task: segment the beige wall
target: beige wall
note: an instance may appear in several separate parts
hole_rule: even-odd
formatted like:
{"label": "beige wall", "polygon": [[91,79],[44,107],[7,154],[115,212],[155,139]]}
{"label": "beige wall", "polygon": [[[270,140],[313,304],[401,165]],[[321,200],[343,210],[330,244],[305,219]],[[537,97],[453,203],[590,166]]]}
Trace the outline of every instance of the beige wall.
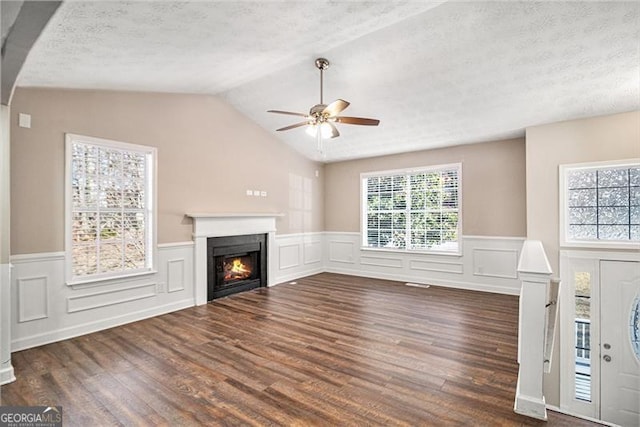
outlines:
{"label": "beige wall", "polygon": [[356,232],[360,231],[360,172],[378,171],[462,162],[462,201],[463,219],[462,230],[464,235],[499,236],[524,237],[526,232],[525,199],[525,145],[523,139],[508,140],[423,151],[327,164],[325,170],[325,223],[327,231],[337,231]]}
{"label": "beige wall", "polygon": [[559,165],[566,164],[635,158],[640,158],[640,111],[557,123],[526,128],[527,213],[527,238],[542,241],[554,273],[559,274]]}
{"label": "beige wall", "polygon": [[[640,112],[626,113],[557,123],[527,128],[526,135],[527,205],[527,238],[542,241],[555,276],[559,276],[559,165],[566,164],[635,158],[640,157]],[[560,398],[560,382],[559,363],[552,363],[552,371],[544,378],[544,393],[547,403],[558,406]],[[552,359],[559,362],[559,346],[555,346]]]}
{"label": "beige wall", "polygon": [[[220,99],[211,96],[120,92],[41,89],[18,89],[12,101],[11,134],[11,249],[13,254],[64,251],[64,133],[72,133],[158,147],[158,243],[191,241],[192,226],[189,219],[183,215],[187,212],[281,212],[287,214],[277,222],[278,234],[323,230],[323,166],[306,159],[282,143]],[[17,127],[18,113],[32,114],[32,127],[28,129]],[[246,189],[267,190],[268,197],[246,197]]]}

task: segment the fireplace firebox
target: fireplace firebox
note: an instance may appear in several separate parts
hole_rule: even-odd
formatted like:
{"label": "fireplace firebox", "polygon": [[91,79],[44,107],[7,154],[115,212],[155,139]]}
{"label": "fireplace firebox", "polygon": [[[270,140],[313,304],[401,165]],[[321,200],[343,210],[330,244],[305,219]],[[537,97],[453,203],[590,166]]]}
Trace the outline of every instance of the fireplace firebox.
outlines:
{"label": "fireplace firebox", "polygon": [[207,297],[208,301],[218,298],[260,287],[267,286],[267,234],[254,234],[236,236],[214,237],[207,238],[207,280],[208,284]]}

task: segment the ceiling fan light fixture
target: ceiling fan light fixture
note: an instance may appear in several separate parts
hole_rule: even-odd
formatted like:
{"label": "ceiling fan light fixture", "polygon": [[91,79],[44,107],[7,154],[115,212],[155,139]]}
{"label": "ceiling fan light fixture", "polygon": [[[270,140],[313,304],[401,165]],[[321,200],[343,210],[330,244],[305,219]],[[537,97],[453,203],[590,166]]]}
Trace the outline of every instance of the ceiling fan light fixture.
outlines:
{"label": "ceiling fan light fixture", "polygon": [[327,139],[332,138],[333,134],[333,130],[330,124],[325,122],[318,124],[311,124],[306,128],[305,132],[312,137],[316,138],[318,134],[318,130],[320,131],[320,135],[322,139]]}
{"label": "ceiling fan light fixture", "polygon": [[310,124],[306,127],[305,131],[308,135],[312,137],[316,137],[317,133],[317,126],[314,124]]}

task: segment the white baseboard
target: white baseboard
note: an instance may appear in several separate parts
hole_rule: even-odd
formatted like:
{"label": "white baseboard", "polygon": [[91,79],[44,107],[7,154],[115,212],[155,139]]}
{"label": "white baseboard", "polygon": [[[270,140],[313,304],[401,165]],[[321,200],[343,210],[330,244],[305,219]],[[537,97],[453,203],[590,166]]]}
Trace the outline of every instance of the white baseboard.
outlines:
{"label": "white baseboard", "polygon": [[0,369],[0,385],[2,385],[10,383],[16,380],[16,378],[14,374],[14,368],[11,366],[8,367]]}
{"label": "white baseboard", "polygon": [[475,283],[471,282],[455,281],[444,279],[418,279],[414,276],[408,275],[387,274],[363,270],[355,270],[335,268],[325,268],[324,272],[340,274],[377,279],[416,283],[428,285],[446,287],[476,291],[510,295],[519,295],[519,290],[497,286]]}
{"label": "white baseboard", "polygon": [[277,283],[273,283],[273,284],[269,286],[276,286],[279,284],[290,282],[305,277],[326,272],[328,270],[321,268],[317,268],[315,269],[311,269],[287,275],[279,275],[277,279]]}
{"label": "white baseboard", "polygon": [[547,404],[546,406],[547,410],[566,415],[576,418],[581,419],[607,426],[615,427],[619,427],[618,425],[604,421],[594,418],[582,415],[568,411],[563,410],[559,407]]}

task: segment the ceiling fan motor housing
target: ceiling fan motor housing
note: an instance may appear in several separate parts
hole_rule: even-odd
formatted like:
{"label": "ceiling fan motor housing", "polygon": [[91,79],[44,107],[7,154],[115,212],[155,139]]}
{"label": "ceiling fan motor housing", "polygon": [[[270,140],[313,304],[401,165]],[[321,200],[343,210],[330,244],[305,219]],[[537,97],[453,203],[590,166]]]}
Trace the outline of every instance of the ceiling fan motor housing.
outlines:
{"label": "ceiling fan motor housing", "polygon": [[314,123],[323,122],[326,120],[327,116],[326,114],[323,114],[323,112],[327,106],[328,105],[322,104],[317,104],[310,109],[309,116],[314,119]]}

